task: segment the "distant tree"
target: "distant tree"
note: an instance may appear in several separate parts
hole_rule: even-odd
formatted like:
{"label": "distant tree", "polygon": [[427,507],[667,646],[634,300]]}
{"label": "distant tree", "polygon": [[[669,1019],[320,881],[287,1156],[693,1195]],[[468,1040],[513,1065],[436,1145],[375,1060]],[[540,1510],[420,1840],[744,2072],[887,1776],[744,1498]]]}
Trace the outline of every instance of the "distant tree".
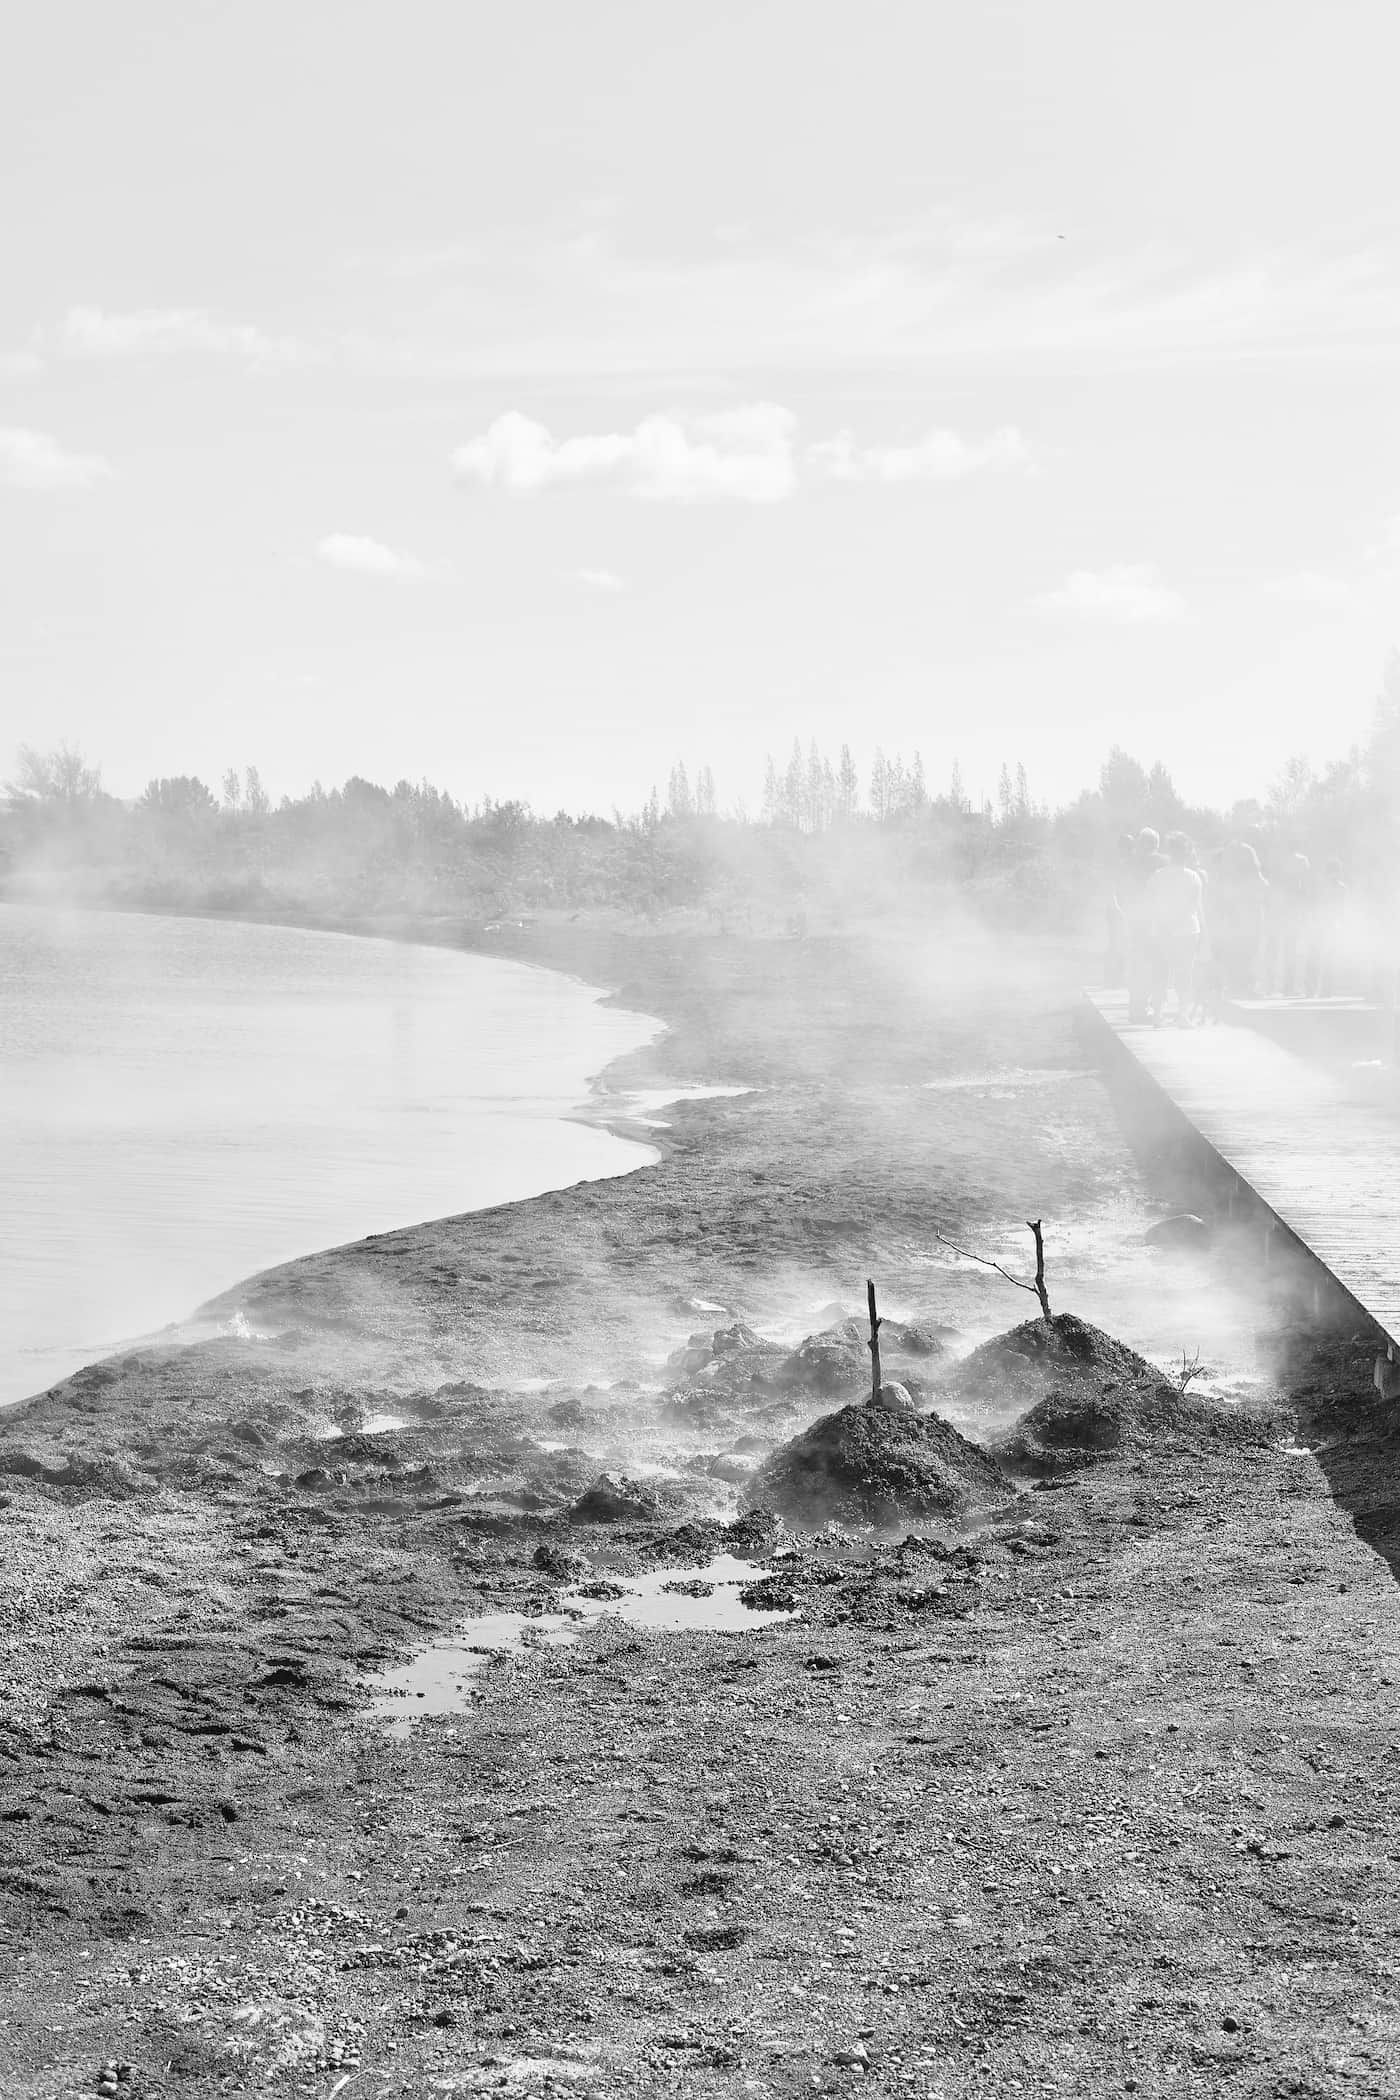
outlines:
{"label": "distant tree", "polygon": [[1149,778],[1142,765],[1119,746],[1113,746],[1100,771],[1099,793],[1105,808],[1124,826],[1140,820],[1149,800]]}
{"label": "distant tree", "polygon": [[196,818],[215,813],[218,805],[207,785],[195,776],[176,776],[151,779],[140,798],[140,807],[147,811],[171,817]]}
{"label": "distant tree", "polygon": [[696,779],[695,804],[697,814],[706,817],[714,817],[717,812],[717,795],[714,775],[709,765],[705,764],[699,768]]}
{"label": "distant tree", "polygon": [[913,756],[909,785],[909,797],[911,809],[916,812],[923,810],[929,801],[924,763],[920,751],[916,749]]}
{"label": "distant tree", "polygon": [[19,746],[15,777],[5,782],[5,791],[12,804],[19,805],[32,802],[72,806],[95,801],[101,793],[100,768],[87,765],[78,749],[65,742],[45,753],[28,744]]}
{"label": "distant tree", "polygon": [[843,743],[841,747],[836,782],[835,807],[837,818],[843,822],[849,822],[858,814],[860,802],[859,778],[849,744]]}
{"label": "distant tree", "polygon": [[1281,771],[1268,788],[1266,805],[1270,815],[1277,820],[1286,820],[1296,817],[1316,787],[1316,777],[1312,765],[1304,756],[1294,755],[1286,761]]}
{"label": "distant tree", "polygon": [[951,771],[948,794],[948,799],[953,808],[959,811],[970,811],[970,803],[965,792],[963,778],[959,762],[955,758]]}
{"label": "distant tree", "polygon": [[776,825],[782,820],[782,789],[774,760],[771,755],[766,756],[762,808],[762,817],[765,824]]}
{"label": "distant tree", "polygon": [[882,748],[877,746],[872,760],[869,793],[869,798],[871,813],[877,821],[884,822],[891,813],[890,769]]}
{"label": "distant tree", "polygon": [[668,792],[668,811],[671,816],[678,819],[691,818],[695,813],[695,807],[686,766],[683,760],[678,760],[671,770]]}
{"label": "distant tree", "polygon": [[224,809],[231,813],[238,813],[242,800],[242,784],[237,769],[231,767],[224,772],[221,784],[221,799]]}
{"label": "distant tree", "polygon": [[1028,783],[1028,776],[1024,763],[1018,762],[1016,769],[1013,810],[1016,817],[1020,819],[1028,819],[1033,813],[1033,806]]}
{"label": "distant tree", "polygon": [[796,828],[802,828],[804,797],[805,769],[800,740],[795,737],[783,780],[784,821]]}
{"label": "distant tree", "polygon": [[1015,804],[1015,798],[1009,766],[1004,761],[1000,769],[997,793],[997,806],[1001,821],[1008,821],[1013,815]]}
{"label": "distant tree", "polygon": [[270,799],[262,785],[258,769],[252,765],[245,769],[244,782],[244,806],[248,813],[255,816],[266,815],[270,809]]}

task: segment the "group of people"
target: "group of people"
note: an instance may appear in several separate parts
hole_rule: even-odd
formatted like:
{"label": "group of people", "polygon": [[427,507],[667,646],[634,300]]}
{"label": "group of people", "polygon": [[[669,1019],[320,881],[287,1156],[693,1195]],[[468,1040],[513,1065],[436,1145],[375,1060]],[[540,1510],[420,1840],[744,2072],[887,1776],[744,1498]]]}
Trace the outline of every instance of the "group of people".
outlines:
{"label": "group of people", "polygon": [[1254,846],[1238,838],[1200,858],[1184,833],[1172,832],[1162,841],[1155,830],[1121,837],[1109,911],[1109,983],[1127,984],[1130,1020],[1162,1024],[1174,993],[1177,1024],[1217,1017],[1222,1001],[1267,991],[1327,996],[1336,990],[1348,890],[1340,863],[1330,859],[1317,874],[1303,853],[1286,854],[1266,877]]}

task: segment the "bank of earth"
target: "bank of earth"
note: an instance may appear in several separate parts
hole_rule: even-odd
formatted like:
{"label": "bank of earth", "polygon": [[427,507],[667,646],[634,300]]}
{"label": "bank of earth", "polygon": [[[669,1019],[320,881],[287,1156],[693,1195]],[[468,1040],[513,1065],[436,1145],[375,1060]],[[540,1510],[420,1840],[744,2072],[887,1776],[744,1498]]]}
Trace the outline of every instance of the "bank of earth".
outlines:
{"label": "bank of earth", "polygon": [[[922,2094],[1381,2094],[1395,2091],[1400,1668],[1395,1413],[1370,1394],[1367,1336],[1307,1334],[1261,1294],[1275,1380],[1250,1406],[1139,1404],[1130,1374],[1103,1361],[1116,1398],[1067,1461],[1062,1399],[1025,1431],[1026,1364],[965,1351],[1035,1309],[993,1274],[950,1257],[937,1237],[1006,1249],[1012,1221],[1042,1214],[1128,1248],[1171,1197],[1073,1033],[1074,954],[968,950],[924,938],[756,941],[575,925],[519,930],[514,950],[613,985],[670,1033],[607,1083],[745,1085],[751,1092],[675,1109],[655,1167],[502,1210],[400,1230],[275,1271],[228,1294],[219,1339],[129,1352],[0,1417],[0,1902],[6,2094],[289,2092],[811,2093],[868,2084]],[[755,1511],[755,1478],[782,1444],[857,1398],[858,1315],[869,1274],[905,1335],[885,1374],[1003,1462],[958,1507],[885,1530],[806,1530]],[[610,1608],[570,1623],[570,1598],[662,1571],[698,1590],[719,1555],[743,1562],[774,1617],[738,1633],[659,1629]],[[527,1630],[465,1685],[463,1710],[392,1730],[371,1683],[473,1616],[510,1612]],[[557,1646],[528,1630],[563,1615],[577,1638]]]}

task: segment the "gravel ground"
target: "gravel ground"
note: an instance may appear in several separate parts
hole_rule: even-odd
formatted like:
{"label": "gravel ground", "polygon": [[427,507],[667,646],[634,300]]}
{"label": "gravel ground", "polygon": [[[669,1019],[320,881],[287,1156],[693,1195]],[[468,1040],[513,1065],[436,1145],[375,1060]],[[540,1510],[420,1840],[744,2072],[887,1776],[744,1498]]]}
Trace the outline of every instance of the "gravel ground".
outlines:
{"label": "gravel ground", "polygon": [[[935,949],[582,936],[536,933],[532,952],[617,983],[672,1025],[652,1064],[610,1078],[750,1084],[753,1095],[678,1109],[660,1163],[632,1177],[319,1255],[228,1294],[224,1339],[142,1348],[0,1420],[0,2057],[5,2095],[516,2092],[782,2094],[874,2084],[921,2094],[1395,2093],[1400,1664],[1395,1413],[1373,1398],[1365,1337],[1302,1335],[1236,1255],[1149,1256],[1142,1227],[1181,1197],[1173,1166],[1121,1119],[1072,1032],[1065,958],[982,964]],[[1002,1434],[1022,1402],[957,1394],[960,1354],[1029,1309],[1008,1285],[937,1246],[937,1231],[1013,1260],[1023,1217],[1045,1215],[1054,1291],[1158,1361],[1203,1334],[1206,1395],[1235,1433],[1217,1438],[1194,1417],[1019,1498],[970,1532],[796,1534],[740,1518],[751,1467],[840,1397],[782,1383],[781,1363],[879,1279],[892,1315],[945,1335],[945,1352],[892,1370],[973,1437]],[[717,1550],[741,1554],[796,1610],[746,1632],[665,1631],[605,1614],[560,1648],[535,1638],[482,1662],[459,1711],[390,1732],[369,1681],[478,1613],[557,1614],[585,1555],[594,1581],[705,1566]],[[602,1469],[639,1482],[642,1515],[610,1525],[571,1523],[567,1508]],[[685,1340],[743,1319],[757,1339],[733,1362]],[[1264,1403],[1241,1434],[1231,1380]]]}

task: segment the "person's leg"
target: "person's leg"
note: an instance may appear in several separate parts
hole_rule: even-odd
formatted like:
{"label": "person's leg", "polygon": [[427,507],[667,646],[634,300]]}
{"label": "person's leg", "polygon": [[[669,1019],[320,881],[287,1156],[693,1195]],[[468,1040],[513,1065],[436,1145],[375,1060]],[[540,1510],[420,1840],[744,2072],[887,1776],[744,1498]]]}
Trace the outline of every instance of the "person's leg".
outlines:
{"label": "person's leg", "polygon": [[1140,1022],[1147,1020],[1152,988],[1152,961],[1150,945],[1145,932],[1140,926],[1132,925],[1128,930],[1127,980],[1128,984],[1130,1021]]}
{"label": "person's leg", "polygon": [[1188,1021],[1193,995],[1193,978],[1198,938],[1194,935],[1187,935],[1173,941],[1172,976],[1177,998],[1176,1021],[1183,1025]]}
{"label": "person's leg", "polygon": [[1151,960],[1150,991],[1151,1017],[1155,1025],[1161,1023],[1171,979],[1171,969],[1172,959],[1170,942],[1164,939],[1155,939],[1151,944],[1149,952]]}

